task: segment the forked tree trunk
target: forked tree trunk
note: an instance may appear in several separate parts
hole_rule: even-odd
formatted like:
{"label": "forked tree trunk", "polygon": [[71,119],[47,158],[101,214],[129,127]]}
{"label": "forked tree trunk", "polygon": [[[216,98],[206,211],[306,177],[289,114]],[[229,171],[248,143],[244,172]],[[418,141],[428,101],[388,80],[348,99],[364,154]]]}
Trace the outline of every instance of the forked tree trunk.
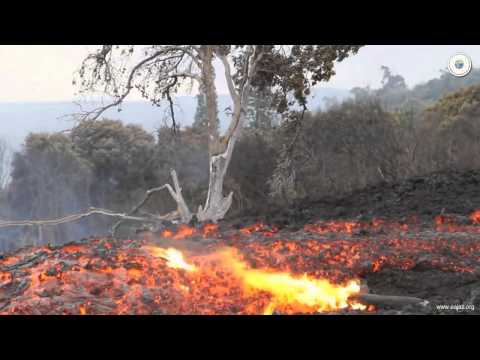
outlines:
{"label": "forked tree trunk", "polygon": [[[256,65],[263,54],[256,53],[257,47],[250,46],[246,54],[243,69],[243,80],[236,90],[227,57],[212,45],[204,45],[197,50],[200,61],[196,62],[201,70],[201,76],[193,76],[202,86],[206,96],[208,122],[209,150],[209,183],[208,194],[204,206],[199,206],[196,216],[200,222],[211,221],[216,222],[224,217],[232,205],[233,191],[226,196],[223,195],[223,184],[236,142],[240,135],[245,119],[245,112],[243,108],[249,95],[251,78],[255,72]],[[171,171],[173,187],[168,183],[160,187],[148,190],[143,200],[128,213],[116,213],[108,210],[91,208],[87,212],[80,214],[73,214],[59,219],[22,221],[0,221],[0,228],[5,227],[49,225],[53,226],[79,220],[90,215],[97,214],[113,217],[121,219],[112,226],[112,232],[114,236],[119,225],[124,221],[147,221],[151,222],[167,220],[173,221],[179,218],[182,223],[189,223],[193,216],[182,195],[182,190],[175,171]],[[215,55],[223,62],[228,89],[233,103],[233,113],[229,128],[223,137],[219,136],[217,124],[217,110],[214,67],[213,60]],[[177,210],[164,216],[154,216],[150,214],[146,217],[135,216],[152,194],[166,188],[177,204]],[[87,114],[95,114],[95,119],[105,110],[121,102],[129,92],[127,92],[118,102]],[[175,76],[184,76],[180,74]]]}
{"label": "forked tree trunk", "polygon": [[[217,105],[215,99],[215,75],[212,61],[213,59],[213,48],[210,46],[205,46],[203,61],[202,77],[205,89],[209,129],[209,160],[210,164],[209,173],[209,187],[206,201],[203,207],[200,204],[197,214],[197,219],[202,222],[207,221],[217,222],[223,218],[230,208],[232,203],[233,191],[226,196],[223,195],[223,186],[228,167],[230,163],[234,147],[239,136],[245,120],[244,113],[242,107],[248,97],[250,88],[250,83],[249,78],[252,74],[248,72],[247,81],[243,86],[240,94],[235,91],[229,65],[225,57],[222,59],[225,69],[225,74],[233,104],[233,113],[229,129],[224,137],[220,138],[216,127]],[[250,69],[253,73],[254,66]]]}
{"label": "forked tree trunk", "polygon": [[203,208],[200,204],[197,214],[197,219],[202,222],[209,220],[215,222],[222,219],[228,211],[232,203],[233,193],[232,191],[228,196],[224,197],[223,192],[223,186],[224,180],[231,158],[235,141],[232,137],[227,145],[227,149],[222,153],[217,155],[210,155],[209,184],[207,199]]}
{"label": "forked tree trunk", "polygon": [[207,198],[203,207],[200,204],[197,214],[197,219],[202,222],[207,221],[211,221],[216,222],[220,219],[222,219],[230,207],[232,200],[232,194],[225,198],[223,195],[223,182],[230,159],[231,151],[228,155],[228,149],[221,143],[217,126],[217,110],[215,80],[215,73],[213,65],[213,56],[214,58],[213,46],[203,46],[202,61],[202,86],[206,98],[209,154],[209,184]]}

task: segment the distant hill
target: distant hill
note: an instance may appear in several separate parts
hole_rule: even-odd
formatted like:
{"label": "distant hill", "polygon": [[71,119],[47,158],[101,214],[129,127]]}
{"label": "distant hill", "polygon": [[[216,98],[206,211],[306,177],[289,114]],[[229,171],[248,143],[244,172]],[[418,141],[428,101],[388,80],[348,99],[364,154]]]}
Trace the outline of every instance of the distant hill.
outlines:
{"label": "distant hill", "polygon": [[[72,126],[71,119],[64,117],[66,115],[78,112],[78,106],[70,102],[16,102],[4,103],[0,102],[0,138],[6,139],[15,150],[19,149],[25,138],[30,132],[54,132],[68,129]],[[140,125],[151,133],[165,122],[166,117],[165,108],[154,107],[149,102],[126,102],[119,113],[117,108],[110,109],[104,116],[113,119],[117,119],[127,123]],[[177,121],[184,127],[192,124],[196,108],[196,96],[182,96],[175,99]],[[317,109],[322,107],[324,97],[336,98],[340,101],[350,96],[349,90],[326,88],[318,88],[313,91],[310,100],[310,109]],[[222,95],[217,98],[222,131],[226,129],[228,123],[224,110],[231,105],[228,95]],[[95,106],[91,102],[88,106]]]}

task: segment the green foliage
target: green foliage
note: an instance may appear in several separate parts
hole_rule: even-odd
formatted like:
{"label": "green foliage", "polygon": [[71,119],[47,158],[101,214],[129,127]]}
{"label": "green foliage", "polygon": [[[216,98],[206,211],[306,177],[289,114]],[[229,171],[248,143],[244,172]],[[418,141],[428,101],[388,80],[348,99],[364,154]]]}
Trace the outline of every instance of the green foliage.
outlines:
{"label": "green foliage", "polygon": [[[336,62],[341,62],[349,56],[357,53],[361,46],[353,45],[293,45],[287,50],[283,46],[264,45],[260,48],[263,54],[258,65],[259,70],[252,82],[255,88],[259,90],[269,89],[273,95],[273,101],[272,106],[280,113],[284,113],[296,105],[303,107],[307,104],[307,98],[310,93],[311,87],[322,81],[328,81],[335,73],[334,66]],[[235,61],[237,69],[243,67],[242,57]]]}
{"label": "green foliage", "polygon": [[459,117],[461,115],[478,109],[480,104],[480,84],[474,85],[446,95],[440,99],[437,103],[427,109],[426,112],[431,115],[436,115],[436,119],[440,119],[439,127],[446,128],[453,124]]}
{"label": "green foliage", "polygon": [[417,85],[411,89],[407,88],[404,78],[400,75],[394,75],[388,67],[382,65],[383,77],[381,89],[373,90],[368,87],[364,88],[355,88],[350,91],[356,100],[364,100],[370,98],[377,98],[385,109],[393,112],[397,111],[401,112],[407,110],[413,109],[414,111],[419,112],[431,106],[442,97],[448,94],[476,84],[480,84],[480,69],[473,69],[469,75],[461,78],[453,76],[446,71],[442,71],[441,76],[422,84]]}
{"label": "green foliage", "polygon": [[433,103],[445,95],[454,91],[480,83],[480,69],[474,69],[466,76],[461,78],[453,76],[448,72],[442,70],[439,78],[432,79],[425,83],[417,85],[411,90],[412,94],[412,98],[415,98],[427,103]]}
{"label": "green foliage", "polygon": [[446,168],[460,170],[479,168],[480,162],[475,155],[480,151],[480,124],[478,120],[480,116],[480,84],[465,88],[444,96],[436,103],[425,111],[422,123],[418,130],[419,138],[423,139],[419,157],[427,159],[421,164],[424,172],[430,171],[432,167],[437,170]]}
{"label": "green foliage", "polygon": [[[300,106],[305,107],[311,88],[322,81],[328,81],[335,73],[334,68],[335,64],[358,52],[361,46],[357,45],[147,45],[138,51],[136,46],[104,45],[84,59],[74,81],[80,88],[79,93],[88,93],[99,91],[115,98],[116,102],[121,103],[134,88],[146,99],[156,105],[161,105],[162,101],[167,101],[173,117],[173,106],[172,97],[184,86],[191,86],[193,81],[198,81],[201,88],[210,81],[208,69],[215,58],[223,58],[234,66],[226,71],[232,75],[228,81],[232,80],[238,91],[243,92],[243,86],[247,84],[260,91],[266,89],[273,93],[273,107],[281,114]],[[86,117],[98,119],[100,112],[93,112]],[[255,71],[251,74],[251,65],[255,66]]]}
{"label": "green foliage", "polygon": [[133,125],[124,125],[120,121],[106,120],[96,121],[88,120],[82,122],[72,130],[71,137],[76,152],[84,159],[93,165],[96,181],[96,186],[93,190],[92,197],[97,199],[106,206],[111,206],[116,209],[123,209],[136,199],[134,192],[139,189],[147,189],[155,184],[155,178],[153,170],[155,146],[155,140],[153,136],[144,131],[141,127]]}

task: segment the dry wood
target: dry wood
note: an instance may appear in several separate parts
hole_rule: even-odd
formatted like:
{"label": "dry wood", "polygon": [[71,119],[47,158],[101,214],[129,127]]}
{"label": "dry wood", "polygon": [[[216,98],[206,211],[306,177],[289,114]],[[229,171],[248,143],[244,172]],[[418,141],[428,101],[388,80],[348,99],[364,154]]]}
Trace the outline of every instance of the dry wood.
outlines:
{"label": "dry wood", "polygon": [[[229,63],[227,58],[221,54],[217,54],[223,64],[225,72],[225,76],[233,106],[233,112],[231,121],[228,129],[222,141],[218,144],[218,138],[211,136],[209,137],[210,149],[210,161],[209,184],[207,198],[203,207],[200,205],[197,212],[197,217],[200,222],[211,221],[216,222],[224,218],[231,206],[232,202],[233,192],[226,196],[223,195],[223,184],[226,173],[229,166],[235,144],[239,137],[245,121],[246,105],[251,89],[250,82],[256,71],[256,66],[262,55],[256,53],[258,47],[249,46],[243,72],[245,75],[236,90]],[[208,86],[210,83],[211,91],[206,92],[207,99],[212,96],[214,88],[214,72],[203,72]],[[214,124],[216,117],[214,109],[210,109],[209,123]],[[207,102],[211,106],[215,105],[213,101]]]}
{"label": "dry wood", "polygon": [[[182,222],[187,223],[192,219],[192,215],[183,197],[182,192],[175,169],[171,170],[171,174],[175,190],[168,183],[156,188],[149,189],[142,200],[127,213],[128,216],[133,216],[145,205],[152,195],[164,189],[168,190],[170,194],[177,204],[177,210],[162,216],[157,216],[149,215],[150,220],[162,221],[164,220],[173,221],[179,217],[181,218]],[[127,218],[122,218],[114,224],[111,230],[112,235],[115,236],[118,228],[120,224],[129,219]]]}
{"label": "dry wood", "polygon": [[[92,215],[102,215],[121,219],[111,228],[114,235],[118,227],[123,221],[157,222],[158,221],[170,220],[171,221],[180,216],[182,223],[187,223],[191,220],[192,215],[183,197],[181,188],[175,170],[171,171],[174,188],[168,183],[160,187],[148,190],[141,202],[131,209],[129,213],[118,213],[110,210],[97,208],[91,208],[84,213],[68,215],[64,217],[55,219],[31,220],[26,220],[12,221],[8,220],[0,221],[0,228],[7,227],[39,226],[54,226],[62,224],[81,220]],[[177,210],[162,216],[156,216],[150,215],[147,217],[134,216],[153,194],[163,189],[167,189],[177,204]]]}
{"label": "dry wood", "polygon": [[181,217],[183,223],[188,223],[192,219],[192,215],[183,197],[182,193],[182,189],[179,184],[178,178],[175,170],[171,170],[171,174],[175,189],[174,193],[169,184],[166,184],[172,196],[177,203],[178,211]]}
{"label": "dry wood", "polygon": [[78,214],[74,214],[68,215],[64,217],[55,219],[33,220],[7,221],[0,221],[0,228],[5,227],[37,226],[44,225],[57,225],[69,222],[77,221],[92,215],[96,214],[108,216],[113,217],[117,217],[125,219],[130,220],[144,221],[146,219],[137,217],[129,216],[123,213],[116,213],[109,210],[96,208],[90,208],[89,210],[83,213]]}
{"label": "dry wood", "polygon": [[366,304],[378,306],[404,307],[410,305],[422,307],[426,307],[430,304],[427,300],[415,297],[401,296],[380,295],[374,294],[370,294],[360,294],[352,296],[349,300],[355,300]]}

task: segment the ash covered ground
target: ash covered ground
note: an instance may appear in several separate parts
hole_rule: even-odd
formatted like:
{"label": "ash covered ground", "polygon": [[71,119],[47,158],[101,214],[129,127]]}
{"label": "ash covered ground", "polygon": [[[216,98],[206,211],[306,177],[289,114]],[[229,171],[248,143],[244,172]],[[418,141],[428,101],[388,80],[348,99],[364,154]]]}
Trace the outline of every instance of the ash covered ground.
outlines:
{"label": "ash covered ground", "polygon": [[[426,221],[442,213],[450,213],[462,216],[467,216],[480,207],[480,170],[460,171],[449,171],[437,172],[423,176],[417,176],[398,183],[380,183],[367,188],[354,191],[341,197],[328,197],[313,201],[306,199],[281,210],[275,208],[266,214],[258,214],[256,218],[262,218],[268,223],[276,224],[283,227],[299,227],[318,219],[363,219],[368,220],[373,218],[404,219],[414,215]],[[251,220],[248,215],[236,220],[240,223]]]}

